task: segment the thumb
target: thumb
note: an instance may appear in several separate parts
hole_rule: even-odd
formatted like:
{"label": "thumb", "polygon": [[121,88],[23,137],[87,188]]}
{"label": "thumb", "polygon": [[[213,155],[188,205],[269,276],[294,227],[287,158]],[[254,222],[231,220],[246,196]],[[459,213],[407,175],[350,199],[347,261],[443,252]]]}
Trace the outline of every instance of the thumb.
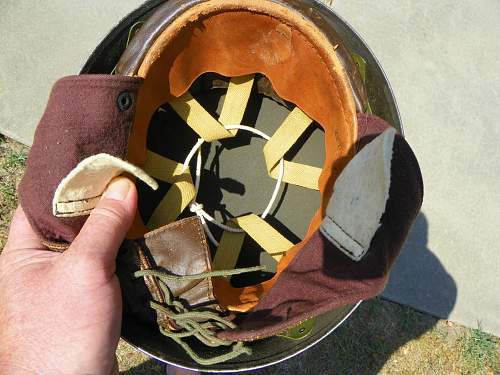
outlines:
{"label": "thumb", "polygon": [[137,192],[135,186],[128,178],[122,177],[118,177],[111,181],[102,196],[96,207],[94,208],[79,234],[65,254],[70,257],[81,257],[85,259],[90,259],[94,262],[99,262],[99,266],[106,268],[114,268],[115,260],[118,250],[128,231],[133,221],[137,207]]}

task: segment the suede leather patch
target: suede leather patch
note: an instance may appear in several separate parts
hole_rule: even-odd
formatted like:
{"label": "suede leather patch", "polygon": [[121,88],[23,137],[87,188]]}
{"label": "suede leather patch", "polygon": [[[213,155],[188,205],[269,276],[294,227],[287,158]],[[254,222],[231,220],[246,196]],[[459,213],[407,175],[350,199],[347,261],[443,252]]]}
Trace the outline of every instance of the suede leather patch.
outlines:
{"label": "suede leather patch", "polygon": [[[142,82],[142,78],[105,75],[82,75],[66,77],[58,81],[53,88],[44,114],[36,131],[34,143],[30,151],[26,173],[21,182],[19,189],[20,202],[33,228],[45,241],[59,243],[69,243],[76,237],[87,217],[73,218],[56,218],[52,213],[52,200],[56,189],[61,180],[85,158],[99,153],[106,153],[121,159],[125,158],[131,124],[135,113],[135,99]],[[131,102],[123,101],[119,104],[119,95],[126,92]]]}

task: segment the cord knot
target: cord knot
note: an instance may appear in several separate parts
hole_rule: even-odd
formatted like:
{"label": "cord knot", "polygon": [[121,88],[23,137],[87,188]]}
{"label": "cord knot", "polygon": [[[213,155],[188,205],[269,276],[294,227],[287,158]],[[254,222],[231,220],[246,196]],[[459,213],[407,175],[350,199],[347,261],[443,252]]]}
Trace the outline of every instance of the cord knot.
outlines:
{"label": "cord knot", "polygon": [[193,214],[194,213],[198,215],[201,215],[204,208],[203,204],[199,203],[194,201],[190,206],[190,210]]}

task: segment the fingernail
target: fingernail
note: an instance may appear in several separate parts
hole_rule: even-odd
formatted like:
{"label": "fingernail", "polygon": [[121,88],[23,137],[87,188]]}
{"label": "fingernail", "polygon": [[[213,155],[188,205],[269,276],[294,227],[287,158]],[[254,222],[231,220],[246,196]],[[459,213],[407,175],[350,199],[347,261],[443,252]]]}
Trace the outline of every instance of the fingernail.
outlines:
{"label": "fingernail", "polygon": [[128,178],[122,177],[118,177],[111,181],[108,185],[106,189],[103,194],[103,198],[104,197],[108,199],[119,200],[121,201],[126,199],[131,188],[132,184]]}

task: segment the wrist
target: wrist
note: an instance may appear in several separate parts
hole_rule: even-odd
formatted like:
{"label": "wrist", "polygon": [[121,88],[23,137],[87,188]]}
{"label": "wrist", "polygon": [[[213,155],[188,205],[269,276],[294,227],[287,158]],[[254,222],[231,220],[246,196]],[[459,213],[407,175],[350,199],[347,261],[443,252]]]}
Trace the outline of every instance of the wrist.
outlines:
{"label": "wrist", "polygon": [[0,375],[8,374],[11,375],[20,375],[40,373],[40,369],[35,370],[35,369],[28,366],[22,361],[15,360],[15,359],[0,352]]}
{"label": "wrist", "polygon": [[30,356],[36,351],[35,347],[33,345],[33,350],[29,350],[24,353],[20,352],[19,342],[7,342],[3,339],[0,343],[0,375],[8,374],[13,375],[35,374],[46,373],[43,361],[38,360]]}

